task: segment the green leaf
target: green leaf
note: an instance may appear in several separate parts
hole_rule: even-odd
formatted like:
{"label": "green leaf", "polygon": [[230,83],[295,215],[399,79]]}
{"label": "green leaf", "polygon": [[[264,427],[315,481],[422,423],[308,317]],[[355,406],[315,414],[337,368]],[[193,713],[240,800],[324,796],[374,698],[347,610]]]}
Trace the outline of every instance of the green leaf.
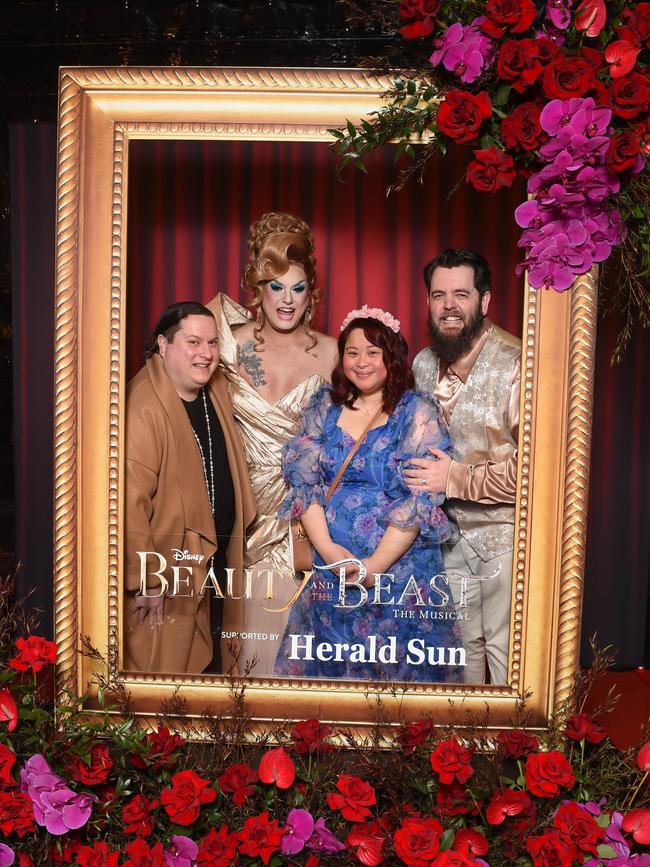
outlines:
{"label": "green leaf", "polygon": [[440,842],[440,850],[443,851],[450,848],[452,846],[455,835],[453,829],[448,829],[443,832]]}
{"label": "green leaf", "polygon": [[597,848],[598,856],[602,858],[608,859],[612,859],[616,857],[616,851],[610,846],[606,844],[600,844]]}
{"label": "green leaf", "polygon": [[346,125],[347,127],[348,132],[351,138],[354,138],[356,135],[356,129],[352,121],[348,120]]}
{"label": "green leaf", "polygon": [[416,92],[416,82],[413,80],[409,80],[407,84],[407,91],[409,95],[414,95]]}
{"label": "green leaf", "polygon": [[496,93],[492,99],[492,106],[503,106],[506,104],[512,88],[511,84],[503,84],[497,89]]}
{"label": "green leaf", "polygon": [[486,133],[481,139],[481,148],[486,149],[494,145],[494,140],[492,136]]}
{"label": "green leaf", "polygon": [[410,143],[406,145],[405,150],[406,155],[412,160],[416,159],[415,158],[415,152],[413,147]]}

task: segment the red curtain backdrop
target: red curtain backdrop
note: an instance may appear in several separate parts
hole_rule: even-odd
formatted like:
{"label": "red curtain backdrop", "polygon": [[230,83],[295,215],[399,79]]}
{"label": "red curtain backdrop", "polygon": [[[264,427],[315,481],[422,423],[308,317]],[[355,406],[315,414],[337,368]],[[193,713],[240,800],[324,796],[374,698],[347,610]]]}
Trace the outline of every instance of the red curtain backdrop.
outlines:
{"label": "red curtain backdrop", "polygon": [[[267,209],[287,209],[311,222],[316,236],[319,281],[326,291],[319,326],[334,334],[345,312],[365,301],[385,305],[400,317],[413,352],[426,343],[425,302],[420,266],[447,245],[465,245],[483,251],[494,267],[494,289],[491,310],[497,323],[516,333],[520,330],[522,314],[521,282],[513,275],[517,254],[512,211],[523,195],[520,189],[493,196],[472,195],[464,188],[449,201],[446,194],[462,177],[463,156],[452,153],[429,170],[425,187],[414,186],[387,200],[383,190],[394,178],[392,156],[377,157],[368,175],[350,174],[343,185],[335,179],[333,158],[327,148],[312,144],[141,142],[131,146],[130,165],[127,340],[131,373],[140,366],[144,339],[164,306],[184,296],[207,300],[220,290],[243,300],[238,288],[249,223]],[[621,365],[611,366],[610,359],[619,323],[612,317],[599,321],[596,357],[592,459],[583,623],[583,664],[590,664],[587,639],[597,630],[600,643],[616,646],[620,665],[635,666],[644,663],[649,558],[650,472],[650,370],[645,333],[637,332]],[[55,175],[56,131],[52,124],[17,124],[11,128],[12,270],[16,508],[16,557],[23,562],[20,589],[36,588],[33,605],[51,611],[53,334]]]}
{"label": "red curtain backdrop", "polygon": [[219,290],[244,303],[247,297],[240,289],[242,266],[247,260],[248,225],[268,210],[283,210],[300,216],[312,226],[316,241],[317,279],[325,294],[317,316],[316,327],[335,335],[346,312],[365,303],[386,308],[399,318],[413,354],[426,344],[426,299],[421,267],[446,246],[464,246],[481,251],[494,267],[494,289],[490,312],[497,323],[517,334],[521,333],[523,281],[514,275],[515,263],[521,259],[512,213],[525,194],[520,186],[493,196],[481,196],[465,185],[450,199],[452,188],[462,180],[465,155],[459,152],[431,163],[423,185],[412,183],[387,198],[385,189],[396,177],[393,149],[368,158],[368,174],[351,169],[338,181],[335,155],[325,143],[135,141],[129,151],[127,367],[130,376],[141,366],[143,344],[165,305],[183,299],[209,301]]}

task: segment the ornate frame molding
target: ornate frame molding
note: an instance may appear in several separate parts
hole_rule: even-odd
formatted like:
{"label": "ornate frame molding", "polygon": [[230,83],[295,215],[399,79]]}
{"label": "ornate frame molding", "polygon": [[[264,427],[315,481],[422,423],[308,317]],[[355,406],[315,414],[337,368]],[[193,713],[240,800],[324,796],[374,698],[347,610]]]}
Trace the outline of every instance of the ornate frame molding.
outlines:
{"label": "ornate frame molding", "polygon": [[[359,70],[122,68],[61,70],[57,224],[55,464],[55,624],[58,647],[57,688],[61,702],[65,691],[89,695],[89,708],[97,704],[92,661],[77,654],[82,634],[111,659],[109,676],[118,676],[119,638],[122,609],[120,589],[122,481],[121,462],[124,378],[122,333],[126,306],[125,275],[128,147],[130,139],[245,139],[329,141],[328,129],[375,110],[389,79]],[[438,720],[449,720],[460,710],[478,713],[488,702],[492,727],[507,728],[528,691],[532,725],[543,727],[559,701],[568,696],[577,664],[587,503],[596,300],[595,271],[578,279],[569,293],[526,292],[523,341],[520,446],[509,686],[487,688],[432,684],[381,694],[391,720],[433,713]],[[372,717],[365,699],[369,684],[311,681],[296,692],[293,680],[247,680],[246,692],[255,719],[272,720],[280,695],[292,719],[313,716],[317,705],[322,718],[348,721],[362,732]],[[139,714],[154,717],[163,694],[179,685],[193,714],[210,702],[222,709],[229,705],[229,687],[222,678],[128,675],[126,682]]]}

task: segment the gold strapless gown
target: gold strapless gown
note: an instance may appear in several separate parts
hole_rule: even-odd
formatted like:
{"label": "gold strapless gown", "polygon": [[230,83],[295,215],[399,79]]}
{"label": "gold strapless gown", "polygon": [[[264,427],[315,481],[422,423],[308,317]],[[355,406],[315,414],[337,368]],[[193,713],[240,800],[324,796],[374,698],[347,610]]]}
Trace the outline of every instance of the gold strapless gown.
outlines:
{"label": "gold strapless gown", "polygon": [[[316,373],[299,383],[274,404],[268,402],[239,373],[239,347],[232,330],[250,321],[252,316],[245,309],[225,295],[220,294],[207,305],[216,316],[220,358],[219,365],[227,380],[235,420],[241,433],[257,507],[257,517],[248,530],[245,553],[245,567],[251,570],[252,598],[245,601],[242,651],[239,668],[243,674],[252,664],[251,677],[264,677],[272,674],[275,660],[290,612],[267,611],[263,608],[279,609],[290,600],[296,589],[293,574],[288,527],[287,523],[278,519],[277,512],[287,490],[281,471],[281,451],[284,444],[298,433],[301,413],[311,396],[325,381]],[[268,569],[274,570],[272,589],[273,598],[269,599]]]}

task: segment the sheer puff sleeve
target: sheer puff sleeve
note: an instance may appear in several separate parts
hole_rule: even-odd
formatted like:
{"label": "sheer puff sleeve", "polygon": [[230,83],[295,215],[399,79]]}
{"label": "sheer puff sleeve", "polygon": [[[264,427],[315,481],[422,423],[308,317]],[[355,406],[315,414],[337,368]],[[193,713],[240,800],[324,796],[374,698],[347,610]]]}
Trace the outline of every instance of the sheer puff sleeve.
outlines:
{"label": "sheer puff sleeve", "polygon": [[403,473],[412,458],[436,459],[428,452],[431,447],[450,453],[451,441],[440,405],[432,396],[417,392],[406,392],[393,412],[400,414],[400,434],[396,449],[389,458],[387,477],[389,481],[386,492],[390,501],[384,509],[380,519],[384,526],[393,525],[401,529],[417,525],[420,533],[428,542],[437,544],[450,537],[451,531],[448,519],[441,507],[445,498],[444,494],[412,493],[406,483]]}
{"label": "sheer puff sleeve", "polygon": [[282,468],[289,490],[279,509],[279,517],[287,521],[297,518],[314,502],[324,506],[328,486],[324,483],[321,470],[321,454],[324,442],[324,427],[327,414],[332,405],[330,385],[324,385],[316,391],[302,414],[299,434],[285,444],[282,450]]}

